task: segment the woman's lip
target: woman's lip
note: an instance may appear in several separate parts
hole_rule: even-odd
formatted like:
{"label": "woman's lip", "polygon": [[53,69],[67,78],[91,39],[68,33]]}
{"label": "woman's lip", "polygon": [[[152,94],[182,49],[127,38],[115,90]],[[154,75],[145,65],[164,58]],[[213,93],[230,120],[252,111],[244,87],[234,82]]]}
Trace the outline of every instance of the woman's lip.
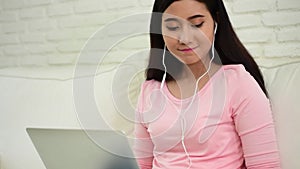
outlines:
{"label": "woman's lip", "polygon": [[177,50],[184,52],[188,52],[193,50],[198,47],[193,47],[195,48],[191,48],[179,49]]}

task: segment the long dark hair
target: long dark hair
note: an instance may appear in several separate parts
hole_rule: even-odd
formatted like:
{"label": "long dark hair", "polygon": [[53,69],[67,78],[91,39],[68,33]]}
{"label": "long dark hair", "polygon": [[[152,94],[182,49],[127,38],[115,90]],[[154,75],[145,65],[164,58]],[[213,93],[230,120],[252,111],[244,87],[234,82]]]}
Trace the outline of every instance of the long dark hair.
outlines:
{"label": "long dark hair", "polygon": [[[252,75],[259,85],[267,97],[268,95],[267,90],[266,90],[263,78],[258,66],[250,54],[241,42],[234,31],[224,5],[223,0],[195,0],[205,4],[210,13],[214,20],[218,24],[218,28],[215,37],[215,48],[223,65],[234,64],[243,64],[246,70]],[[151,43],[150,57],[148,67],[146,70],[146,80],[153,80],[162,81],[163,74],[164,74],[162,62],[162,58],[164,46],[165,45],[162,34],[161,27],[162,20],[161,15],[158,17],[157,13],[162,13],[174,2],[179,0],[155,0],[152,12],[152,16],[150,26],[150,45]],[[167,51],[165,59],[165,63],[168,68],[168,72],[175,72],[179,70],[183,67],[183,64],[168,52]],[[167,73],[166,81],[173,80],[173,73],[171,77],[169,73]],[[214,60],[214,62],[218,63],[218,60]]]}

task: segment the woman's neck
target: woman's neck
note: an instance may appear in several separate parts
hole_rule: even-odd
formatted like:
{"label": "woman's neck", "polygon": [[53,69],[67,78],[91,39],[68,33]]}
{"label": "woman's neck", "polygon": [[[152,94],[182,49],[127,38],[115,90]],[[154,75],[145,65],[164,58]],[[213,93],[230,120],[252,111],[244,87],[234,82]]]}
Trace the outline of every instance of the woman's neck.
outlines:
{"label": "woman's neck", "polygon": [[212,62],[209,70],[208,71],[209,66],[209,62],[205,65],[201,62],[197,63],[184,66],[184,70],[180,76],[174,81],[169,81],[167,84],[169,88],[169,89],[174,96],[180,98],[184,98],[192,96],[194,94],[197,81],[200,77],[197,88],[199,90],[203,88],[203,87],[209,80],[217,71],[222,66]]}
{"label": "woman's neck", "polygon": [[[192,78],[197,80],[199,78],[205,74],[207,74],[204,76],[210,75],[211,72],[215,72],[211,70],[215,69],[216,65],[213,61],[210,65],[210,59],[205,59],[207,60],[201,60],[195,63],[184,66],[184,69],[181,74],[180,79],[190,79]],[[207,58],[209,58],[208,56]]]}

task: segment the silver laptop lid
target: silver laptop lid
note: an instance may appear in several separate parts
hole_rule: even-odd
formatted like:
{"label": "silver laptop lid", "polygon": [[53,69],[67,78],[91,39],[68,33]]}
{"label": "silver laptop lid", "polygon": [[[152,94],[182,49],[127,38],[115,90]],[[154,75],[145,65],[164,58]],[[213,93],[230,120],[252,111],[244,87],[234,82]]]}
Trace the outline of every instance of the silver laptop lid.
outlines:
{"label": "silver laptop lid", "polygon": [[[134,157],[129,144],[126,138],[122,133],[114,131],[102,130],[88,130],[89,136],[88,136],[84,130],[64,129],[50,129],[30,128],[26,128],[27,132],[47,169],[138,169],[136,161],[133,157]],[[92,135],[92,138],[88,137]]]}

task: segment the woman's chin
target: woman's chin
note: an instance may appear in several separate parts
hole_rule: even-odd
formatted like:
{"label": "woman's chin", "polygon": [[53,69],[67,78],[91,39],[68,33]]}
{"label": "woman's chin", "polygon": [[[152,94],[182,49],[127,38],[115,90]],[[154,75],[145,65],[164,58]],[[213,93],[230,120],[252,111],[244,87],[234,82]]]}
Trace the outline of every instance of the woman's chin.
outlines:
{"label": "woman's chin", "polygon": [[180,59],[181,62],[186,65],[192,65],[200,62],[201,61],[198,57],[198,59],[191,59],[193,60],[189,59]]}
{"label": "woman's chin", "polygon": [[196,63],[202,60],[201,59],[200,57],[195,55],[196,54],[192,54],[190,55],[182,55],[178,56],[178,54],[176,57],[178,60],[184,64],[188,65]]}

